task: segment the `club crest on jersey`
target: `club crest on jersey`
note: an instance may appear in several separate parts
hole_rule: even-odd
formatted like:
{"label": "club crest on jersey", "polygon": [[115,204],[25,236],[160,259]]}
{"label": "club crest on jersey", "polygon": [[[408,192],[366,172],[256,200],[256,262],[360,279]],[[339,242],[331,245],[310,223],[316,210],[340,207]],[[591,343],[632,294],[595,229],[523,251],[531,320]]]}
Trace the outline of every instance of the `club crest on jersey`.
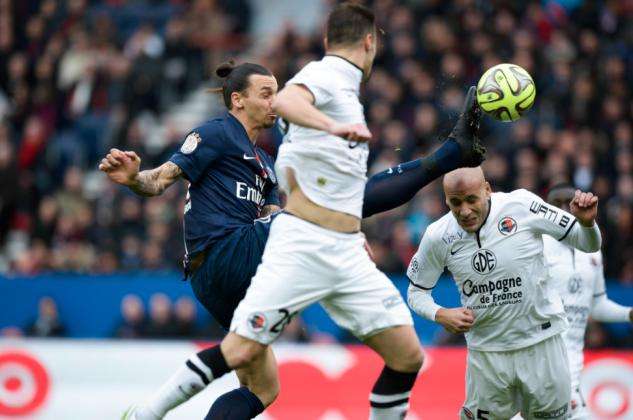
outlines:
{"label": "club crest on jersey", "polygon": [[517,225],[516,221],[512,218],[506,216],[501,219],[498,224],[498,228],[501,234],[508,236],[509,235],[513,234],[517,229]]}
{"label": "club crest on jersey", "polygon": [[180,149],[181,153],[185,154],[189,154],[193,152],[201,141],[200,135],[196,132],[191,132],[186,138]]}
{"label": "club crest on jersey", "polygon": [[568,284],[568,289],[571,294],[580,293],[582,282],[581,277],[576,274],[575,274],[570,277]]}
{"label": "club crest on jersey", "polygon": [[496,268],[497,262],[496,257],[493,252],[487,249],[480,249],[472,256],[471,263],[473,270],[480,274],[487,274],[492,272]]}
{"label": "club crest on jersey", "polygon": [[254,332],[260,332],[265,329],[267,323],[266,318],[263,313],[257,312],[250,315],[247,322],[250,329]]}

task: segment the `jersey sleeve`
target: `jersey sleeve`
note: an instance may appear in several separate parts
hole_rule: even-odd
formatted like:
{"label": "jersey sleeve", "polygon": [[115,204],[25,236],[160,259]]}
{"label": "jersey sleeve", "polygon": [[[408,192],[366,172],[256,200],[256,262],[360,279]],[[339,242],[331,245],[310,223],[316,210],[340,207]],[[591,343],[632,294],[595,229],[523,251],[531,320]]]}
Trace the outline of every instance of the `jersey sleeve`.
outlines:
{"label": "jersey sleeve", "polygon": [[197,182],[209,165],[221,156],[220,138],[219,133],[215,130],[210,130],[202,131],[195,129],[188,134],[179,150],[172,155],[169,160],[175,164],[181,169],[188,180],[193,183]]}
{"label": "jersey sleeve", "polygon": [[599,250],[601,245],[601,235],[596,222],[592,227],[585,227],[579,224],[576,218],[571,214],[559,208],[547,203],[536,195],[526,190],[517,190],[515,192],[521,202],[529,211],[528,218],[528,222],[533,231],[543,234],[549,235],[556,239],[584,252],[595,252]]}
{"label": "jersey sleeve", "polygon": [[594,273],[594,280],[593,297],[595,298],[606,294],[606,286],[602,258],[602,254],[599,252],[591,255],[592,261],[593,263],[595,260]]}
{"label": "jersey sleeve", "polygon": [[591,254],[591,258],[596,258],[595,273],[593,296],[590,316],[597,321],[604,322],[626,322],[630,321],[630,313],[632,308],[627,306],[621,305],[608,298],[606,291],[605,279],[603,272],[602,257],[601,253]]}
{"label": "jersey sleeve", "polygon": [[407,275],[412,286],[424,290],[430,290],[435,287],[437,281],[443,272],[445,264],[445,258],[442,256],[443,242],[437,240],[434,234],[429,227],[423,237],[419,247],[412,259],[407,270]]}
{"label": "jersey sleeve", "polygon": [[309,89],[315,100],[314,105],[317,107],[324,105],[332,99],[332,88],[331,79],[327,79],[329,75],[322,70],[317,62],[312,62],[307,65],[301,70],[291,79],[286,84],[293,84],[302,85]]}

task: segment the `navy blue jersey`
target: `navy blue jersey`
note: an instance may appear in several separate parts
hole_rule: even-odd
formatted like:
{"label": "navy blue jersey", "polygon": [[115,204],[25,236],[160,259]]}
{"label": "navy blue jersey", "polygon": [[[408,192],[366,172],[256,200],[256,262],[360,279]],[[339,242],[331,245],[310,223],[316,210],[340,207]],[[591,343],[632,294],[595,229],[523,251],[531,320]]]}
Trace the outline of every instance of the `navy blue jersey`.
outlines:
{"label": "navy blue jersey", "polygon": [[223,117],[214,119],[191,131],[179,151],[169,159],[182,170],[185,177],[190,183],[185,206],[185,235],[186,251],[191,257],[237,229],[246,225],[253,225],[264,205],[279,205],[278,188],[271,157],[262,150],[251,143],[243,126],[232,114],[226,113]]}

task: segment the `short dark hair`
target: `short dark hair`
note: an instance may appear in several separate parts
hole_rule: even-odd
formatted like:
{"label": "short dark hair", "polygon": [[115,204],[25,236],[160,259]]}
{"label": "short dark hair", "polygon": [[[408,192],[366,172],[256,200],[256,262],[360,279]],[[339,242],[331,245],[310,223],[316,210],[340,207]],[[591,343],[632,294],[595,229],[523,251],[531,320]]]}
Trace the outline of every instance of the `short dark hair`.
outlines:
{"label": "short dark hair", "polygon": [[326,36],[329,45],[349,45],[361,40],[367,33],[375,33],[376,30],[375,17],[374,13],[368,8],[360,4],[349,2],[345,2],[336,6],[330,13],[327,20],[326,29]]}
{"label": "short dark hair", "polygon": [[244,63],[237,66],[232,59],[219,65],[215,72],[217,76],[224,79],[224,81],[221,88],[210,90],[215,92],[222,93],[223,99],[226,106],[229,110],[232,109],[231,93],[235,92],[244,92],[250,85],[249,77],[254,74],[268,76],[273,76],[272,72],[265,67],[254,63]]}

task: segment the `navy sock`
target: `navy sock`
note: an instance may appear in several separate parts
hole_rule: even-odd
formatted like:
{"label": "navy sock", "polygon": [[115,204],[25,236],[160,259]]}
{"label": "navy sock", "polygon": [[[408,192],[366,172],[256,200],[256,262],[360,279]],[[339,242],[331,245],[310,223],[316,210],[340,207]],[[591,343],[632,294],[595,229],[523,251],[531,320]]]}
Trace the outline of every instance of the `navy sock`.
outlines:
{"label": "navy sock", "polygon": [[264,411],[265,408],[259,398],[246,387],[242,387],[221,395],[213,404],[204,420],[248,420],[253,418]]}
{"label": "navy sock", "polygon": [[228,367],[225,359],[221,351],[220,345],[216,345],[216,346],[206,349],[198,353],[197,354],[201,361],[210,368],[213,378],[216,379],[231,371],[232,369]]}
{"label": "navy sock", "polygon": [[[370,395],[370,404],[372,413],[378,418],[403,418],[408,408],[410,394],[416,380],[418,372],[399,372],[385,366],[374,386]],[[389,413],[394,415],[385,415]]]}
{"label": "navy sock", "polygon": [[363,218],[401,206],[411,200],[416,193],[429,183],[440,176],[460,167],[462,163],[461,152],[458,144],[453,139],[448,139],[433,153],[427,157],[404,163],[372,176],[367,182],[364,195]]}

